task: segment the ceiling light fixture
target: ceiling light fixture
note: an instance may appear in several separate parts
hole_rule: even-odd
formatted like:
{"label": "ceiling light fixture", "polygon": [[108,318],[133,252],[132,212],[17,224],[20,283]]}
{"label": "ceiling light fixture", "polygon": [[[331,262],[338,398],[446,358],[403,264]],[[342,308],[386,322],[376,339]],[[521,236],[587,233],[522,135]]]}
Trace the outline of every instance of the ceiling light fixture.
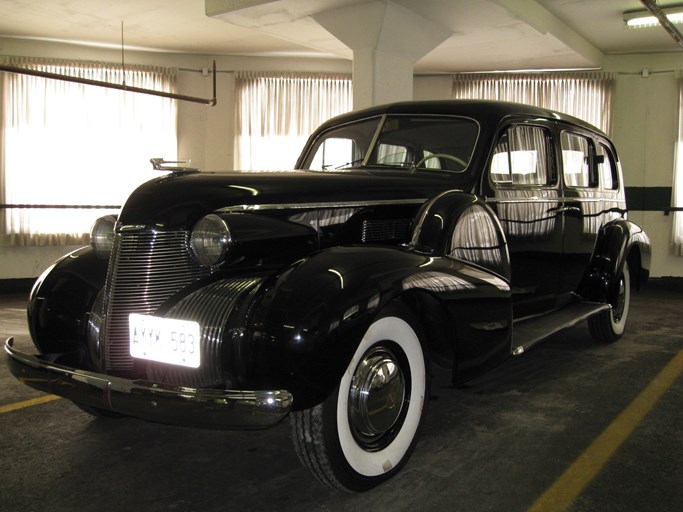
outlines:
{"label": "ceiling light fixture", "polygon": [[[649,10],[642,9],[640,10],[627,11],[623,13],[624,22],[628,28],[638,28],[655,27],[660,25],[660,20]],[[657,6],[659,11],[672,23],[683,23],[683,4],[676,4],[665,7]],[[648,6],[647,2],[642,2]]]}
{"label": "ceiling light fixture", "polygon": [[[642,13],[624,13],[624,20],[628,28],[642,28],[659,26],[659,22],[656,17]],[[668,20],[673,23],[683,23],[683,12],[675,12],[677,13],[665,14]]]}
{"label": "ceiling light fixture", "polygon": [[[640,0],[647,10],[658,22],[661,26],[674,40],[679,46],[683,48],[683,35],[676,25],[674,20],[670,19],[670,17],[677,18],[676,14],[680,14],[682,12],[683,4],[670,5],[664,8],[659,6],[656,2],[656,0]],[[624,13],[624,19],[627,24],[629,23],[626,18],[629,13]],[[637,17],[633,17],[630,19],[634,19]]]}

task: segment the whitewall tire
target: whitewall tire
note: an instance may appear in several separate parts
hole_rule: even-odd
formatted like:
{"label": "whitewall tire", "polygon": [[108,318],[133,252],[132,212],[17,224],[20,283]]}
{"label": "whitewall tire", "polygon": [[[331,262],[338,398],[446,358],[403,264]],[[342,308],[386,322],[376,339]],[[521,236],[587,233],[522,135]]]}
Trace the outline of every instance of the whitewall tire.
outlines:
{"label": "whitewall tire", "polygon": [[611,309],[595,316],[589,319],[588,323],[590,332],[594,339],[600,342],[607,343],[613,342],[619,339],[624,333],[630,306],[631,288],[629,264],[625,261],[623,269],[615,284],[615,288],[611,302]]}
{"label": "whitewall tire", "polygon": [[429,377],[427,363],[422,343],[417,331],[405,313],[387,314],[372,323],[359,344],[335,392],[323,403],[309,410],[291,414],[295,448],[300,459],[323,483],[342,490],[361,491],[369,489],[395,475],[406,462],[415,444],[427,398]]}

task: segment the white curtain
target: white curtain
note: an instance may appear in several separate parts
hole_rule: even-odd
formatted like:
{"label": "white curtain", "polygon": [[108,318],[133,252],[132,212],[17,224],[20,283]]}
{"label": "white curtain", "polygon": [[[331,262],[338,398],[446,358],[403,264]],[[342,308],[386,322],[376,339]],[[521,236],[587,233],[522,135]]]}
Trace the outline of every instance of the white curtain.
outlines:
{"label": "white curtain", "polygon": [[611,133],[611,105],[614,92],[615,82],[613,75],[605,73],[539,73],[529,74],[488,73],[484,74],[460,74],[454,76],[453,89],[453,97],[460,99],[489,99],[529,104],[562,112],[581,119],[599,128],[607,134]]}
{"label": "white curtain", "polygon": [[352,107],[352,85],[350,77],[346,75],[312,74],[270,74],[244,72],[236,75],[236,147],[235,164],[238,169],[252,170],[281,169],[293,169],[297,158],[311,132],[323,122],[334,116],[350,111]]}
{"label": "white curtain", "polygon": [[[678,208],[683,207],[683,80],[679,79],[679,99],[678,112],[679,116],[678,125],[678,137],[675,150],[674,170],[673,207]],[[679,256],[683,256],[683,211],[674,211],[672,239],[675,254]]]}
{"label": "white curtain", "polygon": [[[93,221],[108,211],[102,209],[74,208],[45,208],[46,205],[122,205],[129,193],[139,184],[159,174],[151,170],[149,159],[154,157],[177,158],[176,101],[164,98],[14,73],[2,73],[3,106],[2,157],[0,168],[0,202],[5,205],[2,227],[2,243],[10,245],[78,244],[84,241]],[[124,82],[121,66],[85,62],[39,61],[31,59],[8,58],[6,64],[42,71],[119,84]],[[146,67],[126,67],[125,85],[174,92],[175,70]],[[20,205],[43,206],[27,208]]]}

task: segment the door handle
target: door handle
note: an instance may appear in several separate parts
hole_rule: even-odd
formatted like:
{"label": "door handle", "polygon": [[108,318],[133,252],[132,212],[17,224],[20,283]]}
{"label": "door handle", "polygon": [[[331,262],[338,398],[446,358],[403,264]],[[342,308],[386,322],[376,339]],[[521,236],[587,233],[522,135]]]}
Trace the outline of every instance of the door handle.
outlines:
{"label": "door handle", "polygon": [[551,208],[547,210],[547,213],[576,213],[580,214],[582,210],[578,207],[574,206],[559,206],[557,207]]}

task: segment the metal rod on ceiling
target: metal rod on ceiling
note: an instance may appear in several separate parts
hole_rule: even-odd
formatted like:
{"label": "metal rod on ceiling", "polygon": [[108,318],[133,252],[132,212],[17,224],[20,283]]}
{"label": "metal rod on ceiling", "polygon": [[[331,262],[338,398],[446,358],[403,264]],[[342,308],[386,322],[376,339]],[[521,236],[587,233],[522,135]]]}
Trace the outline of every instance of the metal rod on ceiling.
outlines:
{"label": "metal rod on ceiling", "polygon": [[43,78],[52,79],[119,90],[136,93],[152,95],[162,97],[214,106],[217,104],[216,93],[216,62],[213,60],[213,98],[208,99],[155,90],[129,86],[125,85],[125,78],[123,84],[119,84],[70,76],[13,66],[4,65],[0,64],[0,71],[35,76]]}
{"label": "metal rod on ceiling", "polygon": [[655,0],[641,0],[641,2],[652,15],[657,18],[660,24],[678,44],[679,46],[683,47],[683,35],[678,29],[667,17],[661,8],[656,4]]}

